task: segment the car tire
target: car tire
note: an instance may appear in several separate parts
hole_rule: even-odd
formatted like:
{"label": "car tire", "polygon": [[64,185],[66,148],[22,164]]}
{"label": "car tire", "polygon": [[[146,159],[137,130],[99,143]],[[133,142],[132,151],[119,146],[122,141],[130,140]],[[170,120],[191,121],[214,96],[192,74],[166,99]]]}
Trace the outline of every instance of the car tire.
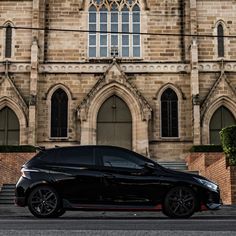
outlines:
{"label": "car tire", "polygon": [[163,212],[166,215],[171,218],[188,218],[193,215],[196,210],[197,205],[197,201],[196,196],[194,192],[191,188],[183,186],[178,186],[169,190],[169,191],[165,197],[164,201]]}
{"label": "car tire", "polygon": [[35,188],[34,188],[30,194],[29,193],[28,202],[28,207],[31,213],[35,216],[39,218],[46,218],[59,217],[58,212],[60,211],[61,201],[59,196],[55,189],[49,186],[39,186]]}

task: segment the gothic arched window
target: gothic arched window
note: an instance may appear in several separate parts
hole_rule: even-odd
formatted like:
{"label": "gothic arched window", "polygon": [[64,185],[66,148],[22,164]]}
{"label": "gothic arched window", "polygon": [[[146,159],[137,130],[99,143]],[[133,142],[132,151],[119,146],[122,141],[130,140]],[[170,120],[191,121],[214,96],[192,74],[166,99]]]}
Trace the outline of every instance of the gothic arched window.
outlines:
{"label": "gothic arched window", "polygon": [[113,0],[109,1],[103,0],[91,0],[89,10],[89,58],[100,57],[111,57],[115,56],[122,57],[135,57],[137,58],[141,56],[140,43],[140,13],[139,0],[129,0],[117,1]]}
{"label": "gothic arched window", "polygon": [[224,106],[222,106],[218,108],[213,115],[210,121],[210,144],[221,144],[220,136],[219,132],[224,128],[228,126],[236,124],[235,119],[231,112]]}
{"label": "gothic arched window", "polygon": [[161,129],[162,137],[178,137],[178,98],[176,94],[172,89],[168,88],[163,93],[161,97]]}
{"label": "gothic arched window", "polygon": [[53,94],[51,98],[51,137],[67,137],[68,121],[68,97],[66,93],[63,89],[59,88]]}
{"label": "gothic arched window", "polygon": [[224,29],[222,24],[219,24],[217,27],[217,41],[218,57],[224,57]]}
{"label": "gothic arched window", "polygon": [[9,23],[6,27],[5,40],[5,58],[11,58],[12,54],[12,27]]}
{"label": "gothic arched window", "polygon": [[19,145],[19,138],[20,128],[19,121],[15,113],[9,107],[5,107],[1,110],[0,111],[0,145]]}

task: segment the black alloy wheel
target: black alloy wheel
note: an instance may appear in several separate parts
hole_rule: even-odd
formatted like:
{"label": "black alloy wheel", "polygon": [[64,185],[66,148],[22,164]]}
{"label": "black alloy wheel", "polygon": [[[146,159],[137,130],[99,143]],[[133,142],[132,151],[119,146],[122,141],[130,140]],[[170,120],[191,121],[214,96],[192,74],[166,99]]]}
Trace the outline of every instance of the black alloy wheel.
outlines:
{"label": "black alloy wheel", "polygon": [[52,187],[46,186],[37,186],[30,194],[28,200],[28,207],[31,213],[35,216],[39,218],[57,217],[61,214],[57,214],[60,212],[60,199],[57,193]]}
{"label": "black alloy wheel", "polygon": [[164,201],[164,206],[163,213],[172,218],[188,218],[193,215],[196,209],[197,200],[196,199],[195,193],[190,188],[182,186],[177,186],[179,187],[172,188],[167,194]]}

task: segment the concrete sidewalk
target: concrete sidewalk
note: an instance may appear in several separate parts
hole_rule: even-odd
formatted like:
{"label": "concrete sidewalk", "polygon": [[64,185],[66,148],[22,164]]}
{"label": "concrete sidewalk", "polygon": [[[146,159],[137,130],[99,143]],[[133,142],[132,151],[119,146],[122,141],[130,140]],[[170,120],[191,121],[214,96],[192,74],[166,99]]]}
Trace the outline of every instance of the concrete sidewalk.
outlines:
{"label": "concrete sidewalk", "polygon": [[[80,219],[87,218],[121,218],[153,218],[164,217],[166,216],[161,213],[163,212],[112,212],[92,211],[68,211],[62,216],[65,217],[69,217],[82,218]],[[13,205],[0,205],[0,217],[32,217],[32,215],[29,211],[27,207],[24,208]],[[220,210],[214,211],[207,211],[195,213],[193,217],[236,217],[236,205],[231,205],[229,206],[222,206]]]}

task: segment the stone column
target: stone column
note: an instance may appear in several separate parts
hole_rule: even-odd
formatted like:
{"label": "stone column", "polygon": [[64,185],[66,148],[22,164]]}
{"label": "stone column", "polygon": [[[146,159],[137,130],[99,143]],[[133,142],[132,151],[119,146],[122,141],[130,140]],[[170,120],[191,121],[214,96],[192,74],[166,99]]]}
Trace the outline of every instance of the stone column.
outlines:
{"label": "stone column", "polygon": [[[39,30],[33,30],[32,32],[32,36],[31,57],[31,66],[30,81],[30,85],[29,106],[29,119],[28,140],[28,144],[33,145],[37,144],[36,143],[36,139],[37,119],[37,112],[36,108],[37,102],[37,92],[38,70],[39,50],[38,41],[40,33]],[[33,0],[32,19],[32,27],[35,28],[39,28],[40,26],[40,8],[41,0]]]}
{"label": "stone column", "polygon": [[29,126],[28,143],[32,145],[35,145],[36,143],[36,121],[37,117],[36,114],[37,94],[37,90],[38,70],[38,45],[36,39],[35,39],[32,44],[31,49],[31,65],[30,84],[30,89],[29,108]]}
{"label": "stone column", "polygon": [[[199,80],[198,59],[198,50],[197,37],[192,36],[192,39],[190,52],[191,70],[191,85],[192,105],[193,126],[193,145],[197,145],[201,143],[201,137],[200,116],[200,109],[199,88]],[[190,29],[191,35],[197,35],[197,11],[196,0],[190,0]]]}

